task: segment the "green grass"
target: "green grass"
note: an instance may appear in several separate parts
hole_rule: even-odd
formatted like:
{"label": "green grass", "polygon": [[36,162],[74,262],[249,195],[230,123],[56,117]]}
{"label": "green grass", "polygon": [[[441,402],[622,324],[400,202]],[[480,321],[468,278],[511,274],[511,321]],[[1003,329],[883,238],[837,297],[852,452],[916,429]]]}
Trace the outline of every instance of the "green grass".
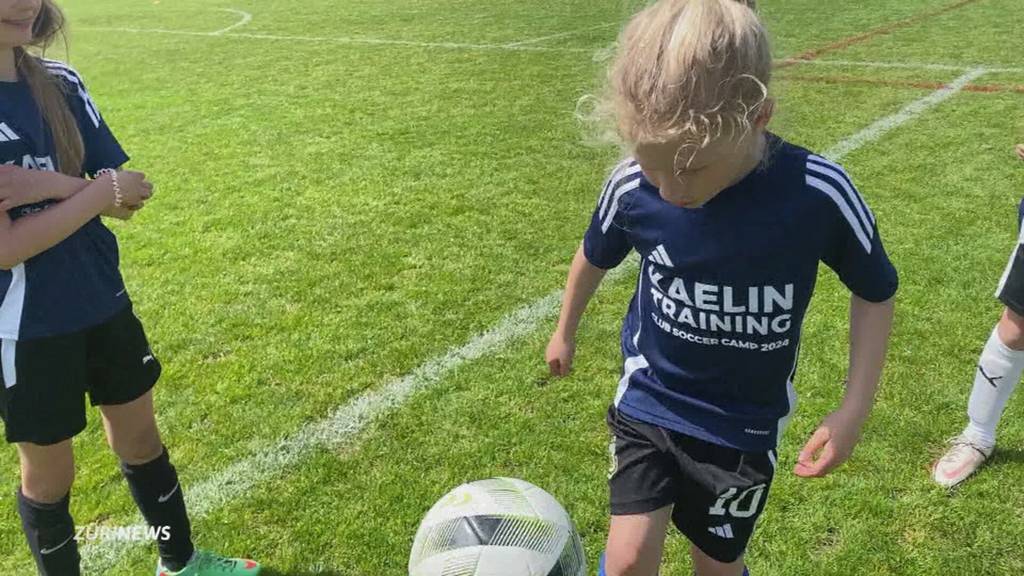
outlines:
{"label": "green grass", "polygon": [[[220,8],[238,8],[256,16],[239,34],[499,44],[624,21],[638,1],[371,0],[357,3],[239,0],[213,6],[207,1],[70,0],[71,58],[134,162],[157,182],[157,199],[131,223],[117,226],[127,283],[166,372],[157,392],[160,426],[187,488],[453,347],[560,286],[616,149],[588,146],[573,115],[577,100],[598,87],[603,64],[591,55],[612,43],[617,28],[598,29],[537,44],[566,51],[517,51],[100,31],[101,26],[213,32],[238,20]],[[1000,309],[991,294],[1016,235],[1014,220],[1024,174],[1009,147],[1024,137],[1023,94],[962,94],[843,160],[878,215],[883,238],[903,277],[897,324],[882,394],[854,459],[835,476],[815,482],[780,473],[748,557],[755,575],[1012,574],[1024,568],[1019,542],[1024,541],[1024,422],[1020,398],[1010,404],[992,466],[952,496],[932,486],[925,467],[962,423],[974,361]],[[344,452],[323,451],[194,525],[200,544],[264,561],[275,574],[401,575],[418,520],[435,500],[460,482],[497,475],[521,477],[549,489],[573,513],[592,561],[601,550],[607,523],[605,412],[621,367],[616,334],[633,284],[625,279],[603,289],[584,323],[576,372],[565,381],[545,382],[542,352],[550,324],[494,355],[465,365],[372,427]],[[958,72],[805,65],[779,71],[777,132],[820,151],[930,92],[905,83],[950,81]],[[1021,16],[1012,0],[981,1],[822,57],[840,59],[1014,67]],[[798,384],[802,405],[781,448],[781,470],[789,470],[804,439],[838,401],[846,359],[846,292],[825,270],[806,323]],[[838,2],[765,0],[762,4],[778,57],[790,56],[951,3],[947,0]],[[76,443],[78,470],[73,509],[78,523],[132,523],[136,514],[94,412]],[[14,510],[17,458],[12,448],[0,453],[0,574],[31,574],[32,566]],[[153,548],[129,553],[110,574],[142,574],[152,569]],[[689,575],[684,542],[672,537],[664,574]],[[885,80],[895,85],[837,84],[785,79],[787,75]],[[999,73],[978,81],[1018,87],[1024,73]]]}

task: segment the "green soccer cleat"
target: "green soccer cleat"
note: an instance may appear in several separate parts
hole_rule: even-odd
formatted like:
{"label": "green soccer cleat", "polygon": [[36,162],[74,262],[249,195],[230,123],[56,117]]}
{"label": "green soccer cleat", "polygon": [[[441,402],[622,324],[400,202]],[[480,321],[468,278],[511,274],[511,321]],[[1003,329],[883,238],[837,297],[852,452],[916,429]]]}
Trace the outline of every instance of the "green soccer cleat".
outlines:
{"label": "green soccer cleat", "polygon": [[211,552],[197,550],[185,568],[176,572],[171,571],[162,565],[162,561],[158,561],[156,576],[257,576],[261,570],[260,564],[251,560],[227,558]]}

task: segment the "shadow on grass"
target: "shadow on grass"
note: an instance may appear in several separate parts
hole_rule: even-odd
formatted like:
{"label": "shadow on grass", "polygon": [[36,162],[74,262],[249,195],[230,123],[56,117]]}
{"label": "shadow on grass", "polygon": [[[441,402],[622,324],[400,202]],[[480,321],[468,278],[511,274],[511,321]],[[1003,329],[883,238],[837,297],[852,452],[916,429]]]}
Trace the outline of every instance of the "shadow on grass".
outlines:
{"label": "shadow on grass", "polygon": [[1024,449],[1018,448],[1001,448],[997,446],[995,451],[986,464],[986,466],[991,467],[1011,466],[1024,467]]}

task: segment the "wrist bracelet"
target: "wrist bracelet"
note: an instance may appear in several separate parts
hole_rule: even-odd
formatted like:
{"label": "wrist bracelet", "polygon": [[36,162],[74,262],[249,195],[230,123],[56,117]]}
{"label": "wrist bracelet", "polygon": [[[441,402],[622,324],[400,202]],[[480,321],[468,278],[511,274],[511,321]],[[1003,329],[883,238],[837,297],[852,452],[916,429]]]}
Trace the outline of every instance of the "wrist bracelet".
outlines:
{"label": "wrist bracelet", "polygon": [[97,176],[109,175],[111,177],[114,194],[114,206],[119,208],[123,207],[124,197],[119,184],[117,172],[112,169],[107,168],[97,171]]}

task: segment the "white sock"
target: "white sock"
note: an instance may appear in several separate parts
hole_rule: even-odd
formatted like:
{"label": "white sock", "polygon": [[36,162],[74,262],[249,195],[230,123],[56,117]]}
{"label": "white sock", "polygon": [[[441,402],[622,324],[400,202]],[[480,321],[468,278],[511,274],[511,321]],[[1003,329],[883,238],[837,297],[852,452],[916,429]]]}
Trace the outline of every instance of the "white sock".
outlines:
{"label": "white sock", "polygon": [[1024,370],[1024,351],[1017,351],[1009,348],[1000,339],[997,326],[993,331],[980,356],[974,383],[968,406],[968,415],[971,420],[963,433],[970,439],[987,447],[994,447],[996,439],[996,429],[1009,398],[1016,387]]}

